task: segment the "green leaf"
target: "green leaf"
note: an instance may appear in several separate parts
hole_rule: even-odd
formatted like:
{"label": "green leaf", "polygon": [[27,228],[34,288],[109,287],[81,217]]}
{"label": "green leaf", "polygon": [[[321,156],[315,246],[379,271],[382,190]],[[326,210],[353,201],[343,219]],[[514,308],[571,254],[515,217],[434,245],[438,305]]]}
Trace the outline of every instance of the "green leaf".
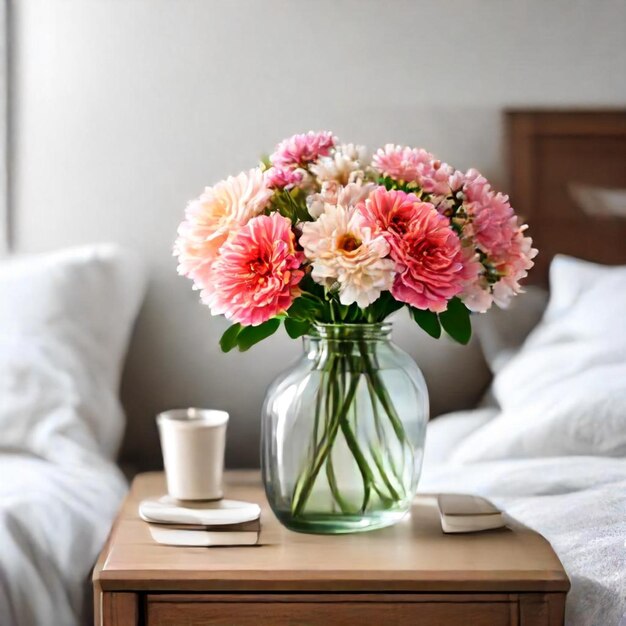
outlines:
{"label": "green leaf", "polygon": [[439,314],[439,319],[446,332],[456,341],[464,345],[468,343],[471,337],[471,328],[470,313],[466,306],[456,297],[449,301],[447,310]]}
{"label": "green leaf", "polygon": [[302,279],[299,284],[299,286],[303,291],[303,297],[313,297],[319,299],[323,299],[325,295],[325,291],[323,286],[315,282],[312,277],[310,273],[307,273]]}
{"label": "green leaf", "polygon": [[289,196],[291,200],[294,212],[299,221],[313,221],[313,219],[309,213],[306,201],[307,195],[299,187],[295,187],[289,191]]}
{"label": "green leaf", "polygon": [[373,303],[366,308],[364,312],[368,321],[374,323],[383,321],[390,315],[404,306],[404,304],[398,301],[387,291],[381,293],[380,297]]}
{"label": "green leaf", "polygon": [[345,322],[350,323],[356,323],[362,320],[363,314],[363,310],[355,303],[348,307],[348,311]]}
{"label": "green leaf", "polygon": [[257,326],[244,326],[237,338],[238,347],[241,352],[245,351],[257,343],[265,339],[275,333],[280,324],[280,319],[276,318],[273,318]]}
{"label": "green leaf", "polygon": [[284,217],[288,218],[294,224],[303,221],[311,221],[312,218],[308,212],[306,201],[306,194],[300,189],[296,187],[291,190],[280,189],[275,191],[270,202],[270,209],[265,212],[277,211]]}
{"label": "green leaf", "polygon": [[304,335],[308,333],[310,329],[311,325],[310,321],[287,318],[284,321],[285,329],[290,338],[295,339]]}
{"label": "green leaf", "polygon": [[441,325],[437,314],[431,311],[418,309],[413,307],[409,307],[411,315],[415,321],[427,334],[436,339],[440,338],[441,334]]}
{"label": "green leaf", "polygon": [[220,339],[220,346],[223,352],[227,353],[233,349],[237,346],[237,339],[240,332],[242,328],[238,322],[232,325],[225,331]]}
{"label": "green leaf", "polygon": [[312,299],[302,295],[294,300],[287,312],[288,317],[299,320],[311,320],[315,319],[316,315],[321,309],[321,304]]}
{"label": "green leaf", "polygon": [[378,180],[378,184],[385,187],[387,190],[391,190],[397,187],[397,183],[391,177],[387,176],[381,176]]}

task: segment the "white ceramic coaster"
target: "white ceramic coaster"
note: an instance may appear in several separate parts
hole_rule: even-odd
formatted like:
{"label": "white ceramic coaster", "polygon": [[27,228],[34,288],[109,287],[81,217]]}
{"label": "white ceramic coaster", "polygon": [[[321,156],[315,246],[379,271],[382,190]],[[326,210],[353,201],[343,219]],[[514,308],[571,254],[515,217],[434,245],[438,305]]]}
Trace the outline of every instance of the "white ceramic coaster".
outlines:
{"label": "white ceramic coaster", "polygon": [[145,499],[139,504],[139,515],[144,521],[165,524],[183,524],[222,525],[238,524],[258,519],[260,515],[260,508],[258,504],[241,501],[223,499],[212,502],[186,502],[182,503],[168,495],[160,497]]}

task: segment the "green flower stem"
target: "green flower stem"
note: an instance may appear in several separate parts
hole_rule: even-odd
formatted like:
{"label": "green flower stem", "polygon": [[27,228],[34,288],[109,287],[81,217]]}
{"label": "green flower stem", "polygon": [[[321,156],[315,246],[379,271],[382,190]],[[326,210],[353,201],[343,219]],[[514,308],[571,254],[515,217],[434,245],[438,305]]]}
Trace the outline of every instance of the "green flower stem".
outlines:
{"label": "green flower stem", "polygon": [[373,389],[390,420],[393,428],[397,436],[401,443],[409,443],[401,421],[389,396],[387,391],[376,370],[374,369],[367,353],[367,347],[364,341],[360,340],[359,342],[365,370],[368,377],[371,381]]}
{"label": "green flower stem", "polygon": [[[320,385],[317,393],[315,414],[314,421],[314,438],[309,447],[309,453],[312,458],[316,458],[321,447],[327,443],[327,433],[329,425],[328,419],[332,412],[332,408],[331,403],[333,399],[333,395],[330,390],[326,393],[324,426],[321,437],[317,439],[317,432],[320,420],[320,414],[323,394],[321,390],[324,385],[325,374],[328,374],[328,383],[332,381],[335,370],[336,361],[335,356],[331,354],[328,361],[322,371],[320,379]],[[308,475],[310,467],[307,467],[301,472],[294,488],[294,493],[292,497],[292,509],[296,502]],[[320,359],[316,360],[316,366],[320,364]]]}
{"label": "green flower stem", "polygon": [[[387,447],[388,445],[386,434],[381,424],[381,420],[378,408],[378,400],[370,379],[366,377],[368,390],[371,403],[375,426],[379,442],[382,447]],[[385,483],[390,483],[381,458],[379,454],[377,459],[374,455],[374,448],[370,445],[370,452],[374,460]],[[388,455],[388,462],[394,477],[403,494],[404,490],[403,484],[393,459],[393,455]],[[393,488],[394,497],[399,498],[399,493]],[[392,494],[392,488],[388,485],[389,490]]]}
{"label": "green flower stem", "polygon": [[329,486],[333,497],[341,509],[342,513],[346,514],[350,514],[350,506],[343,497],[336,481],[332,459],[332,451],[328,456],[325,466],[326,466],[326,474]]}
{"label": "green flower stem", "polygon": [[[346,442],[356,462],[363,479],[364,495],[361,510],[365,511],[371,495],[371,485],[373,481],[373,476],[356,438],[350,427],[348,419],[349,411],[345,411],[340,418],[340,426]],[[345,357],[341,360],[342,379],[345,379],[346,374],[347,358]],[[351,373],[351,379],[353,385],[355,381],[357,389],[360,379],[360,375],[357,370],[357,373]]]}
{"label": "green flower stem", "polygon": [[[343,396],[345,385],[343,370],[341,378],[337,378],[336,373],[337,367],[340,362],[340,357],[332,356],[333,361],[331,369],[333,373],[329,378],[327,390],[326,417],[326,423],[328,424],[333,415],[337,414],[339,401]],[[332,494],[335,501],[339,506],[343,513],[350,513],[350,507],[346,500],[342,496],[337,484],[334,469],[331,449],[325,464],[328,483]]]}
{"label": "green flower stem", "polygon": [[[375,450],[373,446],[370,446],[370,453],[382,479],[387,489],[392,500],[400,500],[400,495],[393,486],[390,481],[385,470],[384,465],[381,458],[379,453]],[[379,491],[379,495],[383,496]]]}
{"label": "green flower stem", "polygon": [[[371,388],[380,402],[385,412],[389,418],[402,450],[402,460],[400,474],[404,474],[406,460],[405,459],[405,445],[411,457],[414,453],[413,448],[407,437],[402,423],[389,396],[385,386],[378,373],[378,367],[373,366],[370,360],[367,351],[367,346],[362,339],[360,345],[361,352],[363,356],[364,367],[371,384]],[[403,484],[403,481],[399,479],[397,468],[393,467],[394,474],[398,480],[399,484]],[[376,360],[376,355],[374,354],[374,360]]]}
{"label": "green flower stem", "polygon": [[[334,469],[332,455],[333,448],[340,429],[363,480],[363,498],[360,510],[364,513],[370,502],[373,490],[386,506],[405,497],[403,482],[392,459],[388,459],[391,471],[387,470],[382,456],[375,446],[370,444],[365,455],[356,436],[358,415],[356,394],[363,375],[370,398],[378,441],[383,448],[387,446],[385,429],[382,425],[378,403],[390,423],[402,450],[402,476],[404,472],[406,452],[413,452],[403,426],[381,378],[372,361],[377,359],[366,341],[361,339],[358,343],[359,353],[352,355],[353,343],[349,341],[330,341],[326,361],[323,365],[315,406],[312,445],[309,450],[310,462],[302,471],[294,488],[291,507],[294,518],[302,514],[310,497],[320,471],[325,466],[326,477],[333,499],[345,515],[351,512],[351,504],[341,493]],[[331,302],[331,314],[335,313]]]}
{"label": "green flower stem", "polygon": [[292,501],[292,512],[294,516],[300,515],[309,497],[318,474],[327,458],[330,452],[338,431],[340,423],[349,410],[354,398],[358,384],[358,378],[354,377],[347,392],[345,399],[336,419],[333,420],[328,430],[326,438],[318,450],[310,469],[303,481],[298,481],[294,493]]}
{"label": "green flower stem", "polygon": [[[314,422],[313,431],[313,449],[316,450],[318,446],[318,442],[319,440],[318,435],[319,429],[320,415],[322,407],[322,394],[318,392],[316,399],[315,406]],[[320,383],[320,388],[324,383],[324,378],[325,372],[322,372]]]}

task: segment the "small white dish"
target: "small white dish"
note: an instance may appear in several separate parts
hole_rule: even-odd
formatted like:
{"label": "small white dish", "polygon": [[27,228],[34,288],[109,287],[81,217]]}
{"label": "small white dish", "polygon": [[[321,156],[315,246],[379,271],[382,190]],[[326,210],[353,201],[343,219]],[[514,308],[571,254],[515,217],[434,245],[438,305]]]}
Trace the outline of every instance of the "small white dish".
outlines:
{"label": "small white dish", "polygon": [[168,495],[146,499],[139,504],[139,514],[142,519],[147,522],[166,524],[199,524],[208,526],[238,524],[259,519],[261,511],[258,504],[241,501],[224,499],[210,502],[188,502],[182,503]]}

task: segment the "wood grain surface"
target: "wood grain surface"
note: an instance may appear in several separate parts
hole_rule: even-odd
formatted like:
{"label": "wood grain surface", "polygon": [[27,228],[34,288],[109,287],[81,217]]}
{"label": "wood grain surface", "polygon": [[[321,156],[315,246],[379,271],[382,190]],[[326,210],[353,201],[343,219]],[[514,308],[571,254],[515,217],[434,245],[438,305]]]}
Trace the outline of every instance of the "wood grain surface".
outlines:
{"label": "wood grain surface", "polygon": [[558,558],[543,537],[521,526],[478,534],[444,535],[441,530],[434,498],[425,495],[416,498],[411,515],[394,527],[362,534],[335,536],[309,535],[294,533],[282,527],[269,510],[257,472],[228,472],[225,496],[259,503],[262,507],[261,545],[255,547],[205,548],[184,548],[159,545],[151,539],[147,525],[138,518],[137,509],[142,498],[165,493],[163,473],[147,473],[137,477],[119,515],[106,548],[94,571],[94,584],[98,591],[262,592],[454,592],[458,593],[481,592],[515,593],[520,592],[567,592],[569,581]]}

